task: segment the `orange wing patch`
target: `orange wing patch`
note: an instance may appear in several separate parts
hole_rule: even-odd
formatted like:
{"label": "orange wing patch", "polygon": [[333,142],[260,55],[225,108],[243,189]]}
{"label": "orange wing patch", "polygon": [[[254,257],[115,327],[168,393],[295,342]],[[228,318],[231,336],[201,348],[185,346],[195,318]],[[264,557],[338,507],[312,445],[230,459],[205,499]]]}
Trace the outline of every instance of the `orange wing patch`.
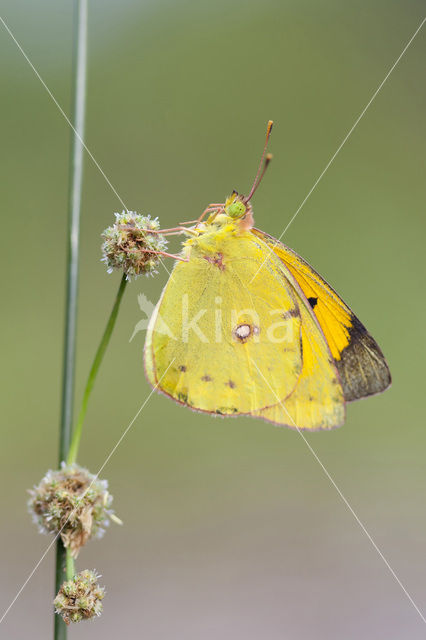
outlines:
{"label": "orange wing patch", "polygon": [[[286,260],[280,255],[283,251],[274,251],[286,265],[299,284],[303,292],[307,298],[323,331],[333,357],[336,360],[340,360],[341,354],[350,341],[350,329],[352,326],[351,314],[346,305],[342,305],[340,300],[331,288],[325,283],[324,284],[310,275],[306,264],[289,253]],[[310,271],[313,276],[317,275],[314,271]]]}
{"label": "orange wing patch", "polygon": [[257,229],[252,229],[252,233],[268,244],[275,254],[289,270],[299,285],[319,323],[340,375],[346,402],[384,391],[391,383],[390,372],[382,352],[376,342],[346,304],[330,286],[311,266],[292,250],[271,236]]}

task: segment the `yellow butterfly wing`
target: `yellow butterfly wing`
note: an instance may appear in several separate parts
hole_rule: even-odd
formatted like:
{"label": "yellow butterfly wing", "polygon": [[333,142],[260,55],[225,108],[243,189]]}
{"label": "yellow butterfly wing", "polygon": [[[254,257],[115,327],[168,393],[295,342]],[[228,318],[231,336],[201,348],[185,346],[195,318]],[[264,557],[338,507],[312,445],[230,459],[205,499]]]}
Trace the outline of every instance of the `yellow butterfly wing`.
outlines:
{"label": "yellow butterfly wing", "polygon": [[[150,322],[145,348],[145,367],[149,381],[173,398],[196,409],[223,414],[247,414],[280,424],[307,429],[327,429],[340,425],[344,419],[344,398],[335,365],[323,335],[307,301],[294,278],[285,266],[273,256],[262,268],[260,276],[258,270],[270,252],[268,246],[248,233],[237,234],[230,229],[203,239],[200,246],[191,247],[189,263],[177,264]],[[192,293],[186,305],[196,316],[223,297],[224,301],[219,334],[212,335],[212,318],[203,323],[204,313],[198,326],[208,340],[204,341],[197,335],[183,342],[178,338],[183,330],[179,314],[183,292]],[[237,323],[259,323],[257,341],[236,342],[229,323],[230,311],[236,313]],[[254,309],[259,317],[255,321],[246,311]],[[278,312],[279,320],[273,325],[268,317],[272,313],[273,320]],[[214,343],[213,351],[208,347]]]}
{"label": "yellow butterfly wing", "polygon": [[382,352],[376,342],[350,309],[324,279],[305,261],[296,253],[271,236],[257,229],[251,229],[252,234],[264,241],[292,274],[312,308],[322,330],[338,370],[346,401],[351,401],[384,391],[391,383],[390,372]]}
{"label": "yellow butterfly wing", "polygon": [[219,222],[209,226],[207,232],[200,237],[187,241],[186,252],[190,261],[176,264],[148,327],[145,349],[145,366],[149,381],[172,398],[195,409],[225,415],[249,414],[273,405],[289,396],[297,385],[302,369],[301,330],[301,318],[296,295],[291,286],[283,287],[283,267],[278,259],[269,262],[261,277],[254,277],[267,252],[267,247],[249,232],[239,232],[235,224],[226,224]]}
{"label": "yellow butterfly wing", "polygon": [[254,413],[253,415],[275,423],[295,428],[308,430],[331,429],[341,425],[345,418],[345,402],[342,388],[336,367],[324,338],[313,317],[310,310],[306,308],[303,302],[299,300],[299,307],[301,311],[302,329],[303,366],[301,375],[294,391],[287,399],[273,406]]}

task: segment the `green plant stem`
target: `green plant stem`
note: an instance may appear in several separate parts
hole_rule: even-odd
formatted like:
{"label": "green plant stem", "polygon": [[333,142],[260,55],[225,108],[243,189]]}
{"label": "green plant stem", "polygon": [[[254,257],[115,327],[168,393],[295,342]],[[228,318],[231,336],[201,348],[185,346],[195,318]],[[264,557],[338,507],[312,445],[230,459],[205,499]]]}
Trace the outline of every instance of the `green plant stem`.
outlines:
{"label": "green plant stem", "polygon": [[77,458],[84,420],[86,415],[88,403],[99,369],[112,334],[118,314],[121,302],[127,283],[126,276],[123,274],[112,310],[94,358],[83,395],[82,403],[76,424],[73,431],[72,439],[67,459],[67,464],[75,463]]}
{"label": "green plant stem", "polygon": [[66,548],[66,578],[67,580],[71,580],[75,574],[75,566],[74,559],[71,554],[70,548]]}
{"label": "green plant stem", "polygon": [[[74,31],[73,57],[72,118],[74,133],[72,137],[70,172],[68,244],[67,259],[67,281],[63,370],[62,399],[59,451],[59,460],[60,464],[67,457],[71,436],[72,418],[74,395],[74,383],[76,338],[79,250],[79,234],[83,170],[83,144],[85,112],[87,57],[87,0],[74,0],[74,14],[75,18]],[[64,579],[64,571],[66,567],[66,553],[62,541],[58,538],[56,555],[55,592],[57,593]],[[61,617],[54,614],[54,640],[67,640],[67,627]]]}

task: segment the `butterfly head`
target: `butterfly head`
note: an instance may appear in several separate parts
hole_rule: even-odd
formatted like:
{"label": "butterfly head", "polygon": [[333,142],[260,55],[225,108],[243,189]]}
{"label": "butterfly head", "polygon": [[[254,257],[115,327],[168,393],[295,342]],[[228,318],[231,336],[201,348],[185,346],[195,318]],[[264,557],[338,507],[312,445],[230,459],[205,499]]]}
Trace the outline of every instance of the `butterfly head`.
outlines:
{"label": "butterfly head", "polygon": [[244,196],[239,195],[235,190],[226,200],[224,207],[224,213],[234,221],[238,221],[239,227],[242,230],[248,230],[252,228],[254,224],[253,214],[251,205]]}
{"label": "butterfly head", "polygon": [[251,206],[244,201],[244,197],[238,195],[238,193],[234,190],[230,196],[226,200],[224,208],[225,214],[234,219],[238,219],[243,217]]}

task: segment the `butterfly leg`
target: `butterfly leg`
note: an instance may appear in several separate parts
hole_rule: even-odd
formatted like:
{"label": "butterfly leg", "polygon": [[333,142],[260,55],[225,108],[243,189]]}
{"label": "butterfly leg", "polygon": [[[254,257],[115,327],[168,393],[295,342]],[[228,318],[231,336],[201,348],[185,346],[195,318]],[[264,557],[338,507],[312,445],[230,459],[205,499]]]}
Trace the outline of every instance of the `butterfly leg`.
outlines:
{"label": "butterfly leg", "polygon": [[210,206],[206,208],[197,220],[196,222],[196,226],[201,223],[205,216],[210,213],[210,214],[214,213],[216,216],[220,209],[221,205],[219,206]]}
{"label": "butterfly leg", "polygon": [[206,208],[198,219],[196,219],[188,221],[180,222],[179,224],[183,225],[184,224],[193,224],[201,222],[204,217],[207,213],[221,209],[224,206],[223,203],[212,203]]}
{"label": "butterfly leg", "polygon": [[186,232],[187,233],[193,233],[193,231],[181,226],[177,227],[157,230],[145,230],[146,233],[148,233],[166,235],[171,235],[178,234]]}
{"label": "butterfly leg", "polygon": [[185,262],[189,262],[189,258],[183,258],[180,256],[157,250],[153,250],[143,249],[144,254],[145,253],[150,253],[163,256],[172,258],[179,261]]}
{"label": "butterfly leg", "polygon": [[205,216],[209,213],[213,213],[214,217],[222,210],[224,206],[223,203],[211,203],[202,213],[196,221],[196,226],[201,223]]}
{"label": "butterfly leg", "polygon": [[[190,258],[182,258],[181,256],[173,254],[168,253],[163,251],[151,249],[143,248],[138,250],[134,249],[131,251],[139,251],[143,253],[148,253],[172,258],[179,261],[188,262]],[[125,251],[130,251],[128,250],[123,247],[124,252]]]}

